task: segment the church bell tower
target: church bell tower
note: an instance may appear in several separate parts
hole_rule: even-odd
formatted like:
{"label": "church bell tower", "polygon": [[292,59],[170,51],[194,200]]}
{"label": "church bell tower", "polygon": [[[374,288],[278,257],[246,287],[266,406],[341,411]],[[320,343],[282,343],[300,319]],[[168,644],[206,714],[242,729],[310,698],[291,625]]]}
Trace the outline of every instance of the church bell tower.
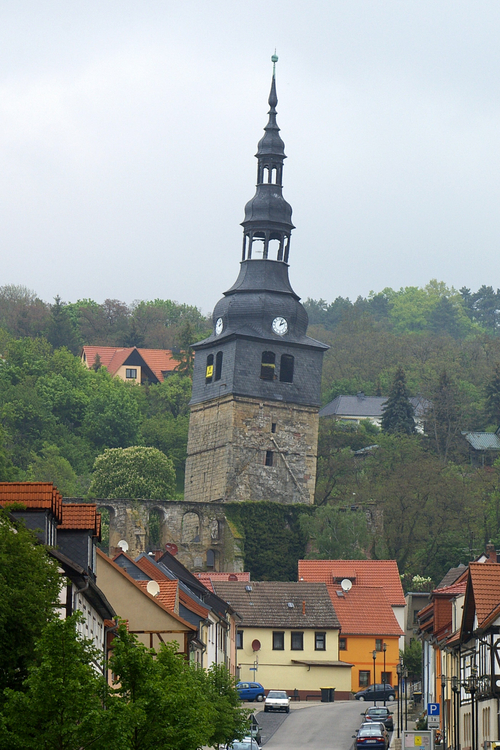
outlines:
{"label": "church bell tower", "polygon": [[282,503],[314,503],[322,359],[327,346],[307,336],[308,315],[291,286],[288,275],[291,233],[293,229],[291,207],[282,195],[284,148],[277,123],[275,65],[277,57],[273,56],[273,72],[269,103],[269,119],[255,154],[258,162],[256,192],[245,208],[242,254],[238,278],[214,308],[212,335],[194,345],[195,357],[185,481],[185,501],[201,502],[270,501]]}

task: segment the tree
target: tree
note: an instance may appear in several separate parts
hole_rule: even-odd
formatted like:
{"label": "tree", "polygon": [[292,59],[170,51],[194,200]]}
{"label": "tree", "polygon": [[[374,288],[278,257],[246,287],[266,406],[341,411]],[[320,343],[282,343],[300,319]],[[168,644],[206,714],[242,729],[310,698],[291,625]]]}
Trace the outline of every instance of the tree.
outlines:
{"label": "tree", "polygon": [[176,653],[176,643],[163,644],[157,653],[152,649],[148,649],[122,625],[118,630],[109,667],[116,677],[115,700],[110,704],[109,711],[115,744],[123,750],[195,750],[203,745],[212,745],[214,741],[229,742],[236,736],[242,736],[246,723],[247,713],[241,709],[234,683],[223,667],[213,668],[208,674]]}
{"label": "tree", "polygon": [[171,459],[155,448],[138,446],[134,446],[124,449],[108,449],[95,460],[92,481],[89,491],[90,496],[105,499],[121,498],[138,499],[169,499],[173,497],[175,486],[175,473]]}
{"label": "tree", "polygon": [[73,497],[77,495],[78,478],[69,461],[62,456],[59,449],[56,445],[52,445],[45,443],[39,455],[34,455],[32,461],[28,466],[26,473],[26,481],[34,481],[51,482],[56,485],[61,494],[67,497]]}
{"label": "tree", "polygon": [[494,365],[494,370],[490,380],[487,383],[485,388],[486,396],[485,410],[488,422],[498,428],[500,425],[500,363],[498,362]]}
{"label": "tree", "polygon": [[409,644],[406,644],[402,653],[402,657],[404,665],[408,670],[409,676],[417,679],[421,676],[422,670],[422,642],[416,639],[412,639]]}
{"label": "tree", "polygon": [[191,346],[197,338],[195,326],[191,322],[186,321],[181,328],[178,335],[176,348],[172,352],[172,358],[179,362],[175,371],[184,376],[192,377],[194,366],[194,351]]}
{"label": "tree", "polygon": [[38,543],[33,533],[27,530],[22,522],[14,523],[5,511],[0,510],[0,696],[4,688],[19,689],[27,676],[28,667],[33,660],[35,641],[46,623],[52,619],[59,592],[61,581],[56,562],[49,557],[44,547]]}
{"label": "tree", "polygon": [[107,714],[103,708],[107,692],[106,680],[97,669],[103,656],[93,646],[92,641],[83,639],[78,635],[76,625],[82,614],[78,613],[64,620],[56,618],[45,626],[37,643],[33,660],[23,684],[23,690],[5,690],[5,705],[1,710],[4,720],[3,733],[0,729],[0,746],[12,750],[37,750],[41,748],[56,748],[60,750],[105,750],[114,739],[106,731],[109,724]]}
{"label": "tree", "polygon": [[462,422],[462,412],[459,393],[454,381],[448,374],[446,370],[442,370],[438,382],[431,393],[431,407],[427,416],[426,421],[429,437],[436,452],[443,462],[447,462],[457,437],[460,433]]}
{"label": "tree", "polygon": [[382,430],[386,432],[398,434],[411,434],[415,433],[414,409],[409,399],[406,387],[406,377],[403,369],[400,365],[396,372],[388,398],[383,408],[383,413],[381,423]]}
{"label": "tree", "polygon": [[73,354],[77,354],[80,346],[77,331],[70,314],[58,294],[54,299],[54,304],[50,306],[51,316],[47,331],[47,339],[54,348],[67,347]]}
{"label": "tree", "polygon": [[335,507],[331,505],[326,505],[316,509],[314,515],[304,515],[300,517],[301,529],[311,538],[312,552],[307,555],[308,559],[366,559],[371,540],[371,535],[368,529],[366,515],[362,509],[347,507]]}

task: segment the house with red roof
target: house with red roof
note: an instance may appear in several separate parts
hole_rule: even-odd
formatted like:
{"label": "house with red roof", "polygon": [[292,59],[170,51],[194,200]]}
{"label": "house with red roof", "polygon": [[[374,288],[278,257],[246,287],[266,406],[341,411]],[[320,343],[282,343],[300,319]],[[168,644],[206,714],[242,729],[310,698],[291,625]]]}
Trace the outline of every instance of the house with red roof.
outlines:
{"label": "house with red roof", "polygon": [[143,384],[147,382],[151,384],[161,383],[169,375],[174,372],[179,363],[173,358],[171,350],[147,349],[131,347],[83,346],[81,358],[88,369],[101,367],[106,367],[110,374],[128,382]]}
{"label": "house with red roof", "polygon": [[340,623],[339,650],[340,658],[353,664],[351,675],[351,690],[356,692],[372,684],[382,684],[397,685],[396,667],[399,661],[399,650],[403,633],[405,600],[396,562],[392,560],[298,560],[298,581],[321,582],[325,584]]}
{"label": "house with red roof", "polygon": [[61,582],[59,615],[63,618],[71,616],[76,610],[84,616],[77,628],[82,636],[93,641],[96,648],[104,654],[109,633],[114,626],[115,611],[96,582],[95,549],[101,533],[101,519],[95,504],[77,503],[64,503],[61,495],[51,482],[1,482],[0,487],[0,506],[7,509],[14,518],[22,519],[26,526],[34,531],[40,542],[47,546],[48,553],[57,560],[63,577]]}

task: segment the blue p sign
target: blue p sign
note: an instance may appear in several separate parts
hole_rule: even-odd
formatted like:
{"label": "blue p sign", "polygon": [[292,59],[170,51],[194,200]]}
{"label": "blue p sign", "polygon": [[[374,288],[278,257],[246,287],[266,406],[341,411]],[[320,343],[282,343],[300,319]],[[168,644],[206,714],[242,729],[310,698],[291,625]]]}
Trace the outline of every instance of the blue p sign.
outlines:
{"label": "blue p sign", "polygon": [[430,718],[430,716],[438,717],[440,714],[440,704],[438,703],[428,703],[427,710],[427,714]]}

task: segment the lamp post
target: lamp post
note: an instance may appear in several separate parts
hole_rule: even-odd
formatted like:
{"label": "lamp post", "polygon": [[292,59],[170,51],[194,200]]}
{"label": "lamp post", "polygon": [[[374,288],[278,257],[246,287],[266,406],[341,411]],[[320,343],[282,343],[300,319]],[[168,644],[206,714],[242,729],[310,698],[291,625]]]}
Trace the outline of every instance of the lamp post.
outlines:
{"label": "lamp post", "polygon": [[408,727],[408,717],[407,704],[408,706],[407,697],[407,693],[408,673],[408,669],[404,667],[404,682],[405,704],[405,731],[407,731]]}
{"label": "lamp post", "polygon": [[478,750],[476,745],[477,741],[477,704],[475,700],[475,695],[477,687],[477,668],[475,665],[471,667],[470,673],[470,677],[466,678],[464,685],[464,688],[466,692],[470,693],[471,697],[471,750]]}
{"label": "lamp post", "polygon": [[451,684],[452,690],[454,694],[453,715],[454,737],[454,750],[458,750],[459,746],[459,737],[460,739],[459,731],[460,709],[459,697],[460,689],[459,678],[455,675],[451,679]]}
{"label": "lamp post", "polygon": [[384,641],[383,646],[383,671],[382,680],[384,695],[384,706],[386,706],[386,691],[385,687],[386,683],[386,655],[387,645]]}
{"label": "lamp post", "polygon": [[442,730],[442,738],[443,748],[446,748],[446,701],[445,703],[446,676],[443,674],[441,674],[441,702],[442,714],[441,718]]}
{"label": "lamp post", "polygon": [[397,738],[400,739],[401,717],[400,707],[401,703],[401,678],[402,666],[401,662],[398,662],[396,669],[398,681],[398,693],[397,716]]}
{"label": "lamp post", "polygon": [[374,706],[376,706],[376,661],[377,651],[373,650],[372,654],[373,662],[373,675],[374,695]]}

